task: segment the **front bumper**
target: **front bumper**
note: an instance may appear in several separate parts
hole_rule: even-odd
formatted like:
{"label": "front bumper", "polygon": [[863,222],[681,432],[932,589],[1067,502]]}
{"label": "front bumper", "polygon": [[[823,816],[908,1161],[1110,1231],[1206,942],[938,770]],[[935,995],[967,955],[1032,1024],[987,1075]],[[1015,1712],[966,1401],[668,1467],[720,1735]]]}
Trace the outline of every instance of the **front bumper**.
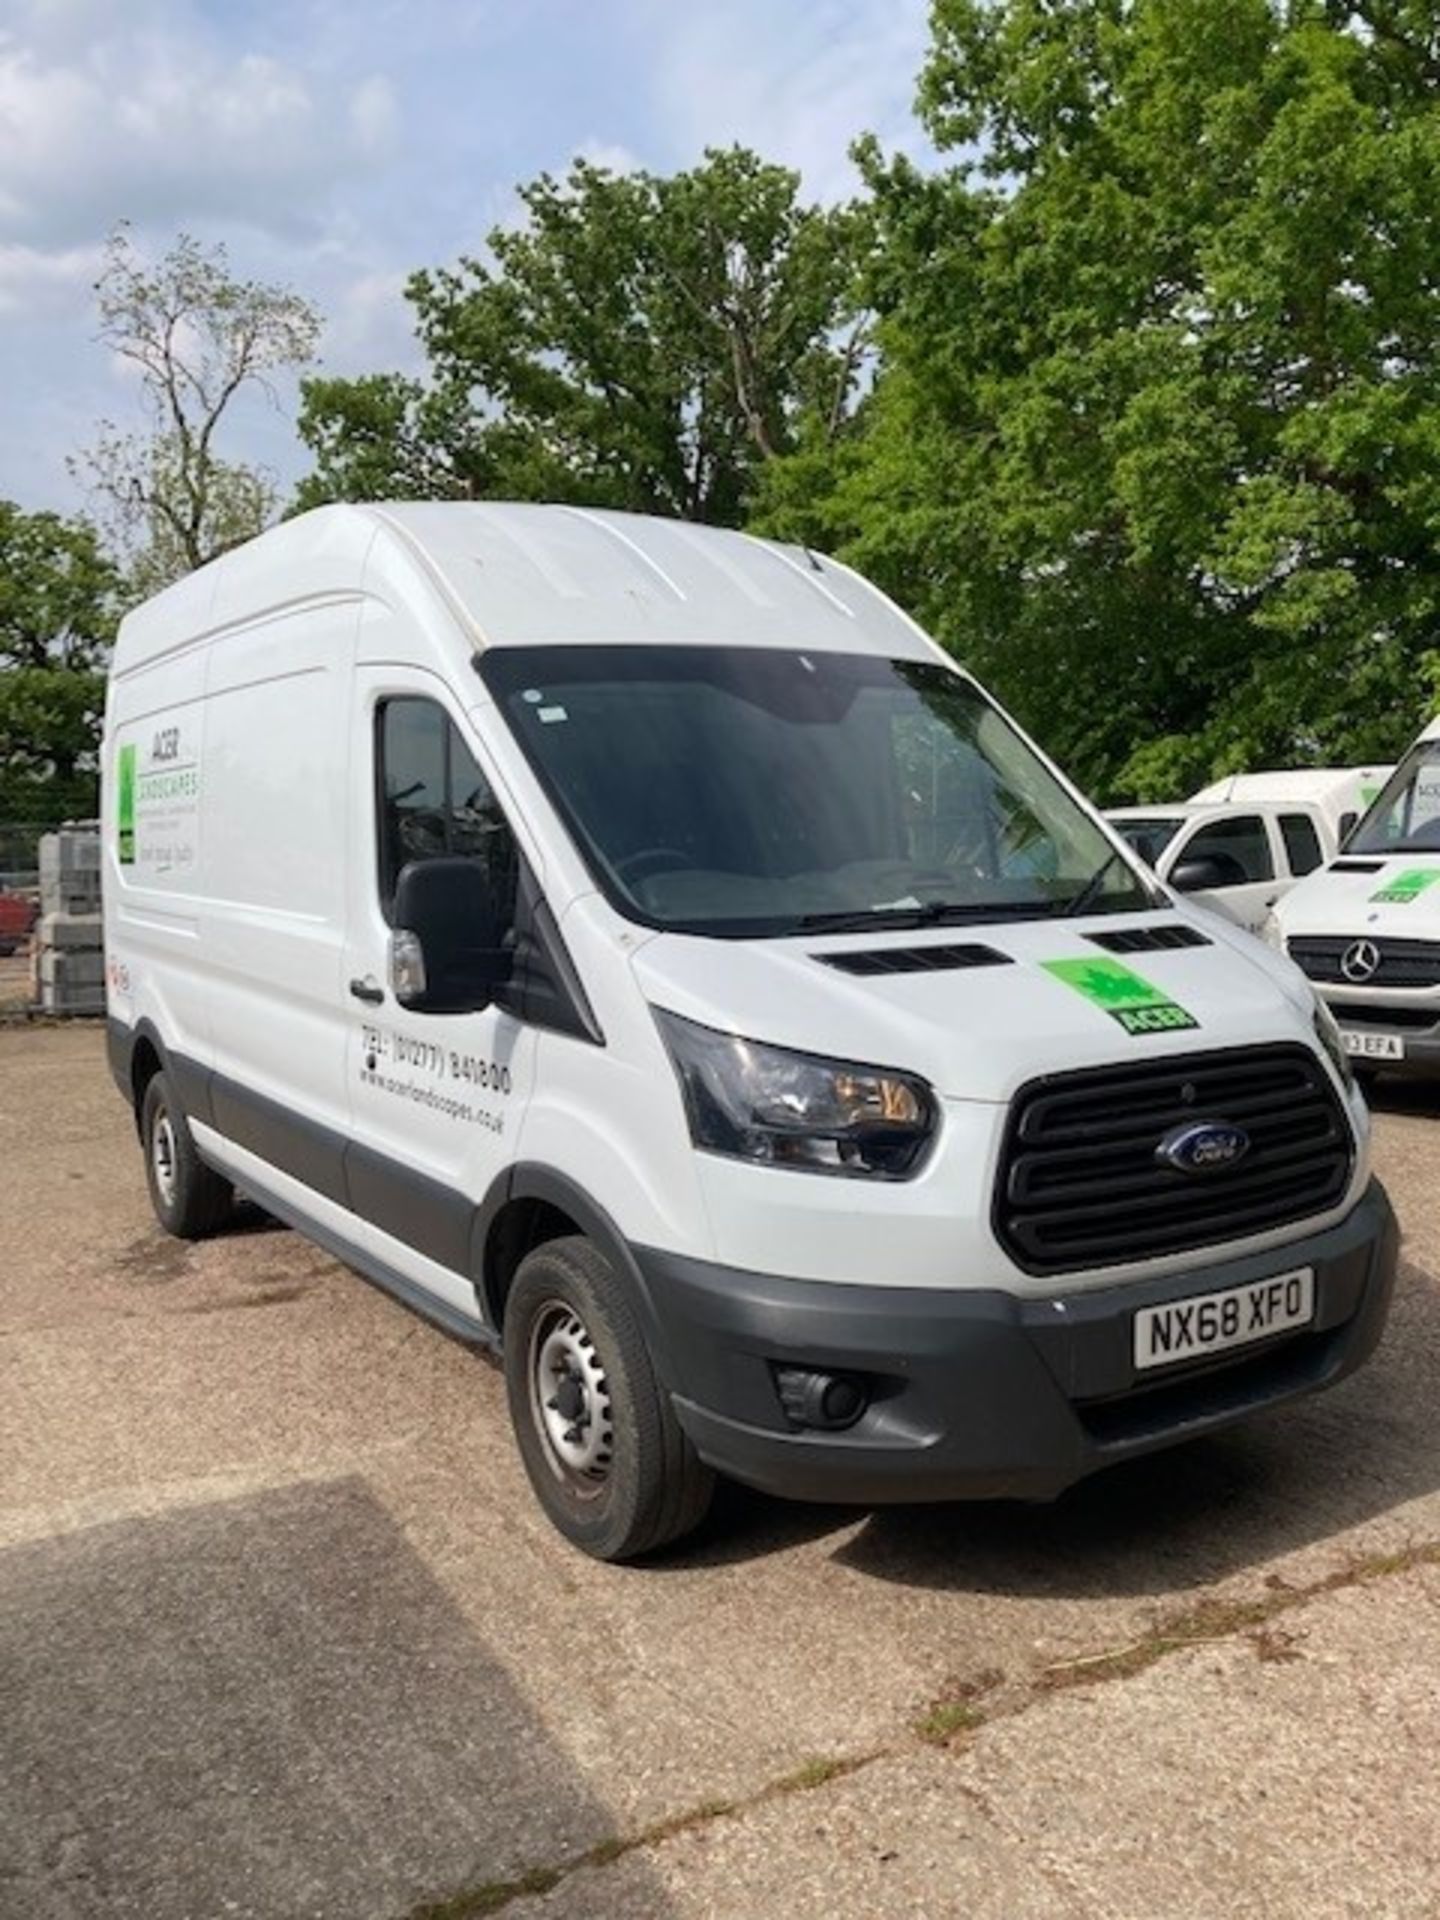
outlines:
{"label": "front bumper", "polygon": [[[1393,1075],[1433,1077],[1440,1075],[1440,1007],[1417,1007],[1374,999],[1362,999],[1352,992],[1345,998],[1336,997],[1317,986],[1340,1026],[1367,1034],[1396,1034],[1405,1046],[1402,1060],[1353,1055],[1352,1066]],[[1417,1010],[1433,1014],[1432,1024],[1422,1027],[1412,1024]]]}
{"label": "front bumper", "polygon": [[[1202,1434],[1337,1382],[1367,1359],[1381,1335],[1393,1286],[1399,1236],[1385,1190],[1375,1181],[1344,1222],[1274,1249],[1115,1288],[1033,1298],[992,1290],[944,1290],[820,1283],[757,1275],[646,1249],[635,1249],[676,1414],[703,1460],[735,1479],[789,1498],[862,1504],[1004,1497],[1047,1499],[1105,1466]],[[1132,1318],[1137,1308],[1239,1285],[1302,1266],[1315,1268],[1316,1317],[1310,1327],[1208,1361],[1137,1377],[1132,1360]],[[782,1414],[774,1376],[776,1365],[862,1373],[874,1383],[871,1403],[856,1426],[837,1434],[792,1428]]]}

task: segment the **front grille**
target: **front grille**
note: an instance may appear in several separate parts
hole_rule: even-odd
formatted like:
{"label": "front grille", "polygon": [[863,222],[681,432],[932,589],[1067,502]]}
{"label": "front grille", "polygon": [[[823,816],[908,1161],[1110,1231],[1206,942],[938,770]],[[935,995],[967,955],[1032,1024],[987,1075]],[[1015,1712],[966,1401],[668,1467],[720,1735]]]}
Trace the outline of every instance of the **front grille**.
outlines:
{"label": "front grille", "polygon": [[1012,963],[1007,955],[981,944],[938,944],[904,948],[850,949],[829,951],[812,956],[828,966],[858,976],[871,976],[911,972],[928,972],[1008,965]]}
{"label": "front grille", "polygon": [[1367,940],[1380,954],[1378,969],[1363,979],[1349,980],[1342,969],[1342,959],[1361,936],[1352,935],[1297,935],[1287,941],[1287,952],[1311,979],[1329,983],[1400,988],[1429,988],[1440,984],[1440,942],[1391,938]]}
{"label": "front grille", "polygon": [[1332,1010],[1343,1027],[1362,1027],[1419,1032],[1427,1031],[1435,1026],[1440,1015],[1433,1009],[1429,1010],[1401,1007],[1359,1005],[1347,1003],[1332,1003]]}
{"label": "front grille", "polygon": [[[999,1241],[1021,1268],[1038,1275],[1118,1264],[1237,1239],[1322,1213],[1342,1200],[1352,1167],[1352,1136],[1329,1077],[1317,1056],[1302,1046],[1277,1044],[1048,1076],[1024,1086],[1011,1106],[995,1193],[994,1224]],[[1178,1171],[1155,1157],[1160,1141],[1176,1126],[1207,1120],[1230,1122],[1250,1135],[1249,1151],[1229,1168],[1199,1175]]]}
{"label": "front grille", "polygon": [[1185,923],[1164,923],[1160,925],[1089,934],[1085,937],[1092,943],[1114,954],[1202,947],[1212,944],[1209,937]]}

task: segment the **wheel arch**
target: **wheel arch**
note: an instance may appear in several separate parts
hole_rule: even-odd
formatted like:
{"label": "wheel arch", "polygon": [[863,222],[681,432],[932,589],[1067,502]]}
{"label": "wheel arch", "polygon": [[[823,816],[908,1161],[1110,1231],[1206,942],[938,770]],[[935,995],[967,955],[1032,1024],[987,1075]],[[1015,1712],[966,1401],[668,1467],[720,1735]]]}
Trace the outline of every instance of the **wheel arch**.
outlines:
{"label": "wheel arch", "polygon": [[503,1330],[505,1300],[521,1261],[540,1244],[571,1234],[580,1234],[600,1250],[637,1315],[657,1370],[667,1386],[673,1378],[660,1321],[644,1278],[630,1245],[604,1208],[569,1176],[542,1164],[520,1162],[498,1178],[477,1214],[473,1268],[482,1316],[497,1333]]}

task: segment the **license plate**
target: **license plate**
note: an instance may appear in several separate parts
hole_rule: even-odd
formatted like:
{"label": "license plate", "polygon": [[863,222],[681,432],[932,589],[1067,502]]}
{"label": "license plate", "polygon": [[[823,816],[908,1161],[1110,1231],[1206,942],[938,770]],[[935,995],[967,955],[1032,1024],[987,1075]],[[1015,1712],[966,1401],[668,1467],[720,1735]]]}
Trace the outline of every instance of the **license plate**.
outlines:
{"label": "license plate", "polygon": [[1139,1370],[1168,1365],[1251,1343],[1308,1324],[1314,1316],[1314,1273],[1305,1267],[1238,1287],[1136,1311],[1134,1322],[1134,1364]]}
{"label": "license plate", "polygon": [[1341,1037],[1346,1053],[1355,1057],[1392,1060],[1403,1060],[1405,1056],[1404,1040],[1401,1035],[1378,1032],[1360,1032],[1342,1028]]}

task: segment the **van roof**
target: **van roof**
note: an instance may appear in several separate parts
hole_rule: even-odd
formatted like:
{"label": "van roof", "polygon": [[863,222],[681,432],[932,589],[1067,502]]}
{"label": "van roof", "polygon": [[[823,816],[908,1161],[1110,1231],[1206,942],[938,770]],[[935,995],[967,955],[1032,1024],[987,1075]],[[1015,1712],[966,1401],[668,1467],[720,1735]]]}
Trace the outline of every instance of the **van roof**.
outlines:
{"label": "van roof", "polygon": [[1345,796],[1349,789],[1368,782],[1382,783],[1392,769],[1388,764],[1362,767],[1287,769],[1270,769],[1221,777],[1190,796],[1192,801],[1203,802],[1307,799],[1320,801],[1336,796]]}
{"label": "van roof", "polygon": [[846,566],[805,549],[689,522],[570,506],[511,503],[409,502],[323,507],[285,522],[175,584],[127,617],[117,642],[114,671],[121,674],[186,642],[306,598],[351,591],[381,577],[440,594],[455,615],[469,647],[522,643],[717,642],[863,652],[922,659],[936,657],[935,645],[886,597]]}

